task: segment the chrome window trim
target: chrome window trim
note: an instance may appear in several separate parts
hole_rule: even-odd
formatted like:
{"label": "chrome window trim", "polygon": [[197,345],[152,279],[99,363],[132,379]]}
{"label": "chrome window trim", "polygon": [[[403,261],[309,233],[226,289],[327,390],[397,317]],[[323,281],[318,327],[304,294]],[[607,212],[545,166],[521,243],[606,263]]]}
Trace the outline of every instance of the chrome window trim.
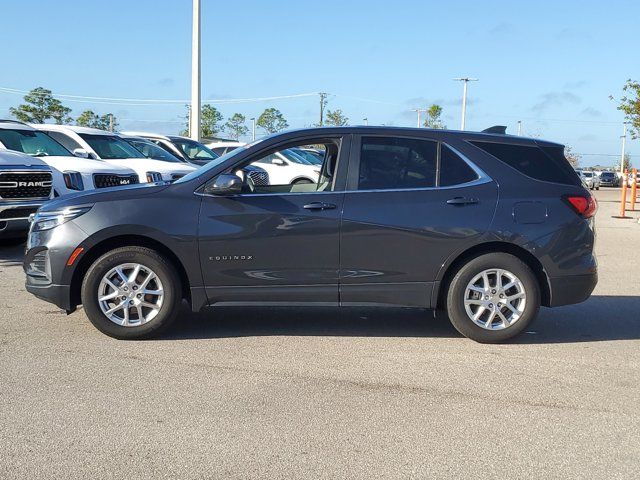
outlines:
{"label": "chrome window trim", "polygon": [[[421,191],[444,190],[471,187],[489,183],[494,180],[465,155],[456,148],[445,142],[428,139],[431,141],[438,142],[442,145],[448,148],[462,159],[476,174],[478,178],[471,181],[459,184],[444,186],[423,187],[415,188],[377,189],[355,190],[326,191],[306,192],[293,192],[271,193],[240,194],[234,195],[215,195],[194,191],[194,195],[206,197],[227,198],[267,196],[281,196],[318,194],[361,193],[408,192]],[[416,137],[406,137],[410,139]]]}

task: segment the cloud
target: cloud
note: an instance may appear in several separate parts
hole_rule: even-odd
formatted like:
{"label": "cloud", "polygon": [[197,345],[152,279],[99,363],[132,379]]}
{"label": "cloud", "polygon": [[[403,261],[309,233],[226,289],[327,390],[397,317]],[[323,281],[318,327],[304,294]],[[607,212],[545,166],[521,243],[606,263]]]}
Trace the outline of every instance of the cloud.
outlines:
{"label": "cloud", "polygon": [[562,106],[569,104],[578,104],[582,101],[580,97],[568,91],[563,91],[559,92],[548,92],[540,97],[540,101],[530,109],[535,112],[541,112],[550,108]]}
{"label": "cloud", "polygon": [[513,33],[515,29],[511,23],[505,22],[501,22],[490,29],[489,32],[490,35],[499,36]]}
{"label": "cloud", "polygon": [[555,39],[564,41],[571,40],[588,41],[592,40],[591,34],[585,31],[573,29],[568,27],[561,30],[555,35]]}
{"label": "cloud", "polygon": [[581,115],[585,116],[594,117],[600,117],[602,116],[602,112],[592,107],[586,107],[581,113]]}
{"label": "cloud", "polygon": [[578,80],[580,81],[570,82],[566,83],[563,87],[563,90],[572,90],[581,88],[587,85],[588,83],[587,81],[583,80]]}
{"label": "cloud", "polygon": [[585,142],[592,142],[597,140],[597,139],[596,135],[592,134],[587,134],[579,137],[578,136],[578,141]]}
{"label": "cloud", "polygon": [[172,86],[174,83],[174,79],[169,77],[165,77],[158,80],[157,83],[160,86],[165,87]]}

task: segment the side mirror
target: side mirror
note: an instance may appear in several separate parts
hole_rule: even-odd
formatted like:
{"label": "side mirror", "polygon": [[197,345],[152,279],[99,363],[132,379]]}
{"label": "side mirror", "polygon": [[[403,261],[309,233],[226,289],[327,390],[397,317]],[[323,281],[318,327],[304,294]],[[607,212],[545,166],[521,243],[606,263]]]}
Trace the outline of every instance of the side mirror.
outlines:
{"label": "side mirror", "polygon": [[272,164],[280,166],[285,166],[288,164],[283,159],[279,158],[275,157],[277,158],[273,158],[272,163]]}
{"label": "side mirror", "polygon": [[221,174],[214,179],[213,183],[208,184],[205,188],[205,193],[213,195],[218,195],[222,196],[227,195],[235,195],[241,193],[243,185],[242,180],[237,175],[231,174]]}
{"label": "side mirror", "polygon": [[82,158],[90,158],[89,152],[82,148],[77,148],[72,151],[74,156]]}

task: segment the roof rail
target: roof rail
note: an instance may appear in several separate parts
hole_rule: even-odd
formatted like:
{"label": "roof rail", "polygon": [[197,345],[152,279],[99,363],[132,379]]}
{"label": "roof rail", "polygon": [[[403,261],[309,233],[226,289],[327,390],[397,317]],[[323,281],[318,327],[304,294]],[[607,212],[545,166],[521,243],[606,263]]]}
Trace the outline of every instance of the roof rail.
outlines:
{"label": "roof rail", "polygon": [[496,125],[483,130],[482,131],[481,133],[485,133],[498,134],[505,135],[507,127],[506,126]]}
{"label": "roof rail", "polygon": [[0,117],[0,123],[13,123],[25,125],[29,126],[27,123],[20,121],[12,119],[1,119]]}

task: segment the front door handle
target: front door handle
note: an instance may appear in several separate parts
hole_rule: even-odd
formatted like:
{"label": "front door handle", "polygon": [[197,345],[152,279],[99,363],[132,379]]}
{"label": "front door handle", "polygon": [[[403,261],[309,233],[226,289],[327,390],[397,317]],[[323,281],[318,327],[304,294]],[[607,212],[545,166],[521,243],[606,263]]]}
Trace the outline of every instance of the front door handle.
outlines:
{"label": "front door handle", "polygon": [[337,205],[320,202],[313,202],[311,203],[306,205],[305,204],[303,208],[309,210],[322,210],[335,209]]}
{"label": "front door handle", "polygon": [[452,205],[463,206],[465,205],[476,204],[478,203],[478,199],[474,198],[460,197],[455,197],[446,201],[447,204]]}

